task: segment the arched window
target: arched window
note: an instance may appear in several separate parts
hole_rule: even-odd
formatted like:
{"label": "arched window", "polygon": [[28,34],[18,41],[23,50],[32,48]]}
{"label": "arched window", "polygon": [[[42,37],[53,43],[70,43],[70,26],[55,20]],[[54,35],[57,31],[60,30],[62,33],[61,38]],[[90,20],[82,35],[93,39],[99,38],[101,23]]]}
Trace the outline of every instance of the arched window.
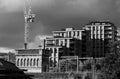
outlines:
{"label": "arched window", "polygon": [[35,66],[36,60],[35,58],[33,61],[33,66]]}
{"label": "arched window", "polygon": [[24,60],[24,66],[26,66],[26,57]]}
{"label": "arched window", "polygon": [[17,62],[17,66],[19,66],[19,61],[20,59],[18,57]]}
{"label": "arched window", "polygon": [[37,67],[39,64],[39,59],[37,59]]}
{"label": "arched window", "polygon": [[27,66],[29,66],[29,57],[27,60]]}
{"label": "arched window", "polygon": [[23,59],[21,59],[20,64],[21,62],[21,66],[23,66]]}
{"label": "arched window", "polygon": [[32,66],[32,57],[30,60],[30,66]]}

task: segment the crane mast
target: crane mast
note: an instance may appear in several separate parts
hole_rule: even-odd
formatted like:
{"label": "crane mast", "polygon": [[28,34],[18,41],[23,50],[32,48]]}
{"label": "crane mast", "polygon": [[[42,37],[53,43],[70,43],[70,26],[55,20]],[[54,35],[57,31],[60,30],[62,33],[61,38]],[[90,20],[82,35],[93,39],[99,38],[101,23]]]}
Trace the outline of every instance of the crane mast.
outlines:
{"label": "crane mast", "polygon": [[30,23],[33,23],[35,18],[35,14],[32,14],[31,5],[31,1],[29,0],[25,0],[24,3],[24,12],[25,26],[25,31],[24,35],[25,33],[24,38],[24,48],[27,49],[28,49],[29,37],[29,31]]}

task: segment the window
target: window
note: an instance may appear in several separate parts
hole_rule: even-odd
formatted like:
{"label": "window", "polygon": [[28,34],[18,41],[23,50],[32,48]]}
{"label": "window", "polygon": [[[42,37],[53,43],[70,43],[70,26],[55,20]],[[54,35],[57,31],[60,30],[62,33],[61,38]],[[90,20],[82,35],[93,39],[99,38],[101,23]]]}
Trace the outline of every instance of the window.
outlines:
{"label": "window", "polygon": [[64,37],[64,33],[62,33],[62,37]]}
{"label": "window", "polygon": [[35,66],[36,60],[35,58],[33,61],[33,66]]}
{"label": "window", "polygon": [[29,66],[29,59],[27,59],[27,66]]}
{"label": "window", "polygon": [[21,59],[21,66],[23,66],[23,59]]}
{"label": "window", "polygon": [[63,41],[61,41],[61,46],[63,46]]}
{"label": "window", "polygon": [[64,36],[65,38],[67,35],[65,31]]}
{"label": "window", "polygon": [[39,66],[39,59],[37,59],[37,66]]}
{"label": "window", "polygon": [[75,30],[73,33],[73,36],[75,36]]}
{"label": "window", "polygon": [[95,27],[93,27],[93,32],[95,29]]}
{"label": "window", "polygon": [[59,36],[62,36],[62,33],[59,33]]}
{"label": "window", "polygon": [[32,66],[32,58],[30,61],[30,66]]}
{"label": "window", "polygon": [[24,67],[26,63],[26,57],[24,60]]}
{"label": "window", "polygon": [[59,45],[59,40],[56,40],[56,45]]}
{"label": "window", "polygon": [[108,38],[112,38],[112,36],[108,36]]}
{"label": "window", "polygon": [[21,59],[18,59],[17,62],[17,66],[19,66],[19,60]]}
{"label": "window", "polygon": [[77,30],[75,36],[79,35],[78,34]]}
{"label": "window", "polygon": [[81,35],[80,34],[80,32],[78,30],[77,36]]}
{"label": "window", "polygon": [[65,46],[67,46],[67,39],[65,39]]}
{"label": "window", "polygon": [[54,52],[57,53],[57,48],[54,48]]}
{"label": "window", "polygon": [[112,30],[111,32],[107,32],[110,34],[112,34]]}
{"label": "window", "polygon": [[50,47],[50,52],[53,53],[52,47],[51,49]]}
{"label": "window", "polygon": [[107,28],[112,30],[112,27]]}
{"label": "window", "polygon": [[69,32],[69,37],[71,37],[71,32]]}

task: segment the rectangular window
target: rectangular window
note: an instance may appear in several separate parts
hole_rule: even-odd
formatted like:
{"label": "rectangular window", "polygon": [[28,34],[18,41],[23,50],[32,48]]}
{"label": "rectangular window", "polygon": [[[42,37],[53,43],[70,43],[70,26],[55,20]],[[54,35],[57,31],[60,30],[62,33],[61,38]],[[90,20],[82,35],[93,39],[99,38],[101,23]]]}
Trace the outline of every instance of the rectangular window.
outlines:
{"label": "rectangular window", "polygon": [[81,35],[80,34],[80,32],[78,30],[77,36]]}
{"label": "rectangular window", "polygon": [[71,37],[71,32],[69,32],[69,37]]}
{"label": "rectangular window", "polygon": [[73,33],[73,36],[75,36],[75,30]]}

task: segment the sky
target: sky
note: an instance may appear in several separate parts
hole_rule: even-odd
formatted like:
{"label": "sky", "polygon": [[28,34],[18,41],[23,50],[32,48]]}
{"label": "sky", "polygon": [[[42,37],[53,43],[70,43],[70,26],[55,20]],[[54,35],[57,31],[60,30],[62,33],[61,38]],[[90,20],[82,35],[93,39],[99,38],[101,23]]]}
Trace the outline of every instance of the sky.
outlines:
{"label": "sky", "polygon": [[[36,44],[36,38],[41,36],[42,35],[51,35],[53,30],[59,30],[63,28],[70,27],[74,27],[78,29],[86,24],[91,21],[100,20],[109,20],[114,23],[118,28],[120,24],[120,0],[31,0],[32,11],[35,15],[36,14],[35,22],[34,23],[30,25],[30,43],[32,43],[31,45],[35,42]],[[24,14],[23,16],[24,10],[24,1],[26,0],[0,0],[0,47],[3,48],[15,49],[19,48],[23,48],[24,38]],[[27,3],[26,5],[28,5]]]}

